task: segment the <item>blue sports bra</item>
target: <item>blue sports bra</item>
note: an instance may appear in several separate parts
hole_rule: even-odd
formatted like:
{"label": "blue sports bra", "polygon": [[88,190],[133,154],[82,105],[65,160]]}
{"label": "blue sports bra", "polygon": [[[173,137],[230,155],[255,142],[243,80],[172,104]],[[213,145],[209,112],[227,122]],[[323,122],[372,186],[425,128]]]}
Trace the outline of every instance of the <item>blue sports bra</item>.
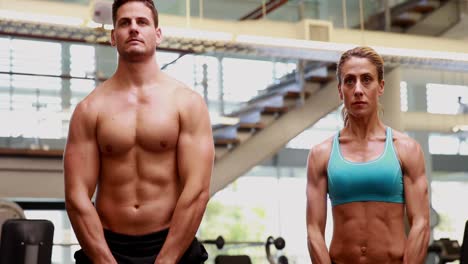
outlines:
{"label": "blue sports bra", "polygon": [[400,164],[393,145],[392,129],[387,126],[386,133],[385,148],[383,153],[376,159],[371,161],[359,163],[345,160],[340,151],[339,142],[339,132],[334,138],[327,170],[328,178],[328,192],[333,206],[352,202],[365,201],[373,201],[397,203],[404,203],[404,197],[403,178]]}

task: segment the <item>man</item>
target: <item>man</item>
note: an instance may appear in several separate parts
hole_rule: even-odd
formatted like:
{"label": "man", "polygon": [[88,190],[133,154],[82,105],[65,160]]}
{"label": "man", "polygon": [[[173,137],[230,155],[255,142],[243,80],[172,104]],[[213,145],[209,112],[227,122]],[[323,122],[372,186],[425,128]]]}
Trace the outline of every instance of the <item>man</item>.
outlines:
{"label": "man", "polygon": [[[157,263],[202,263],[207,257],[206,251],[194,238],[209,198],[209,186],[214,157],[214,148],[211,128],[207,108],[202,98],[197,94],[161,71],[156,61],[156,48],[163,38],[158,24],[158,16],[152,0],[116,0],[112,6],[114,28],[111,33],[111,44],[116,47],[119,55],[117,70],[111,78],[101,84],[81,102],[77,106],[71,119],[68,139],[64,155],[66,207],[72,225],[82,249],[75,254],[76,263]],[[90,201],[97,186],[95,205]]]}
{"label": "man", "polygon": [[[380,107],[378,98],[384,93],[384,63],[382,57],[369,47],[357,47],[342,54],[337,67],[338,89],[340,97],[343,101],[344,128],[333,137],[312,148],[309,154],[307,172],[307,226],[309,251],[313,263],[326,264],[368,263],[391,264],[424,264],[429,238],[429,210],[428,187],[425,171],[424,158],[421,148],[417,142],[403,133],[392,129],[384,124],[379,116]],[[329,251],[326,246],[324,236],[327,207],[327,191],[332,204],[333,220],[333,235]],[[404,216],[406,211],[410,226],[409,235],[405,234]]]}

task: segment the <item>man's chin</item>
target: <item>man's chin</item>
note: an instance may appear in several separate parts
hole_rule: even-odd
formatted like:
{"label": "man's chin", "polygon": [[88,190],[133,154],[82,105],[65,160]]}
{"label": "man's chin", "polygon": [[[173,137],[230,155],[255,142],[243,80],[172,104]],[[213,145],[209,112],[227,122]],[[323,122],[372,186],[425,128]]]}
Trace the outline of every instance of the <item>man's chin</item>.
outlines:
{"label": "man's chin", "polygon": [[134,49],[130,50],[128,50],[120,53],[120,56],[125,59],[131,61],[138,61],[142,59],[144,59],[148,57],[151,57],[154,52],[153,53],[146,51]]}

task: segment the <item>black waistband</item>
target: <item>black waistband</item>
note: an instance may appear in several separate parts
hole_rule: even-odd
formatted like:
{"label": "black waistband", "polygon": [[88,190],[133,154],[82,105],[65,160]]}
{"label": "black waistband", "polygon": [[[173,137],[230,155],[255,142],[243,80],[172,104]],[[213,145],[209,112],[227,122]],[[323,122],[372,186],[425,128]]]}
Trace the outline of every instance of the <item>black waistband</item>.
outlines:
{"label": "black waistband", "polygon": [[166,238],[168,234],[169,230],[168,228],[152,233],[141,235],[130,235],[118,233],[114,232],[110,230],[104,229],[104,234],[106,239],[114,240],[119,241],[125,241],[129,242],[136,241],[134,242],[147,241],[153,241],[162,239],[164,241]]}
{"label": "black waistband", "polygon": [[113,253],[117,253],[123,254],[127,256],[142,257],[147,256],[153,256],[158,253],[161,249],[170,229],[166,229],[152,233],[141,235],[130,235],[117,233],[109,230],[104,229],[104,235],[106,240],[109,247]]}

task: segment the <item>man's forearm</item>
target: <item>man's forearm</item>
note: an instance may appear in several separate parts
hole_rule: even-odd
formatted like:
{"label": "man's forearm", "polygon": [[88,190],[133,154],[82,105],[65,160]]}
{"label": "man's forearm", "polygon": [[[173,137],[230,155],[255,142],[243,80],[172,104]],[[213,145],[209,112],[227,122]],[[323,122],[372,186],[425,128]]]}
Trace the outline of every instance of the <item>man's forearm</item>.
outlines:
{"label": "man's forearm", "polygon": [[428,220],[422,220],[418,223],[413,225],[410,230],[405,250],[403,261],[404,264],[420,264],[424,263],[427,253],[427,249],[429,241],[430,228],[429,227]]}
{"label": "man's forearm", "polygon": [[155,264],[160,264],[167,263],[174,264],[178,262],[190,244],[193,240],[201,222],[209,197],[208,190],[197,193],[199,194],[194,195],[189,191],[184,191],[178,201],[172,218],[169,233],[165,242],[156,260]]}
{"label": "man's forearm", "polygon": [[103,228],[95,208],[90,201],[89,204],[81,204],[78,206],[73,206],[77,203],[67,202],[67,211],[72,225],[81,247],[89,258],[96,264],[105,263],[117,263],[112,255],[110,250],[104,237]]}

